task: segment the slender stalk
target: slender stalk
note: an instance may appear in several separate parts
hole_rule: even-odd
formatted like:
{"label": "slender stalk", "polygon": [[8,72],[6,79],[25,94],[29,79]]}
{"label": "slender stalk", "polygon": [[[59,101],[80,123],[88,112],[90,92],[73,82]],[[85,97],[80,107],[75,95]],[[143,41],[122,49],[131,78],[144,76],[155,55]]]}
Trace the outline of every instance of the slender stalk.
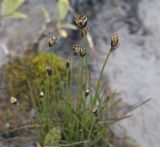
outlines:
{"label": "slender stalk", "polygon": [[76,138],[79,140],[80,139],[82,134],[80,133],[78,132],[80,132],[79,129],[83,129],[80,127],[82,127],[81,123],[82,121],[82,117],[80,113],[83,108],[83,94],[82,85],[83,81],[82,83],[82,78],[83,74],[81,73],[83,68],[82,65],[83,67],[83,62],[82,64],[83,59],[81,58],[80,57],[80,62],[78,66],[77,82],[78,86],[77,84],[78,88],[78,97],[77,97],[78,99],[76,101],[76,110],[79,114],[78,115],[79,119],[76,124]]}
{"label": "slender stalk", "polygon": [[88,139],[90,139],[93,132],[93,127],[94,129],[95,120],[93,116],[91,119],[91,125],[89,130]]}
{"label": "slender stalk", "polygon": [[68,87],[69,79],[69,71],[67,67],[66,72],[66,78],[67,76],[66,83],[66,98],[68,99],[69,85]]}
{"label": "slender stalk", "polygon": [[93,105],[97,104],[96,103],[97,98],[98,100],[98,95],[100,84],[103,74],[104,70],[108,60],[111,53],[111,50],[109,50],[109,52],[106,57],[101,70],[100,73],[96,86],[95,92],[95,96],[93,100]]}
{"label": "slender stalk", "polygon": [[70,82],[70,97],[74,96],[73,95],[72,88],[73,80],[74,66],[74,56],[73,54],[72,61],[71,74],[70,79],[71,77]]}
{"label": "slender stalk", "polygon": [[88,76],[89,72],[88,67],[88,49],[86,35],[85,37],[84,32],[81,33],[83,33],[82,42],[84,49],[85,47],[86,54],[84,58],[85,58],[85,80],[86,84],[85,85],[86,87],[84,88],[88,89],[88,83],[89,77]]}
{"label": "slender stalk", "polygon": [[29,81],[28,80],[28,85],[30,92],[32,103],[35,109],[37,108],[35,98],[34,100],[32,88]]}
{"label": "slender stalk", "polygon": [[92,98],[92,87],[91,74],[88,68],[88,53],[89,53],[88,49],[88,45],[86,36],[84,32],[83,31],[83,36],[82,41],[83,45],[86,50],[85,60],[86,68],[86,75],[85,73],[86,77],[86,88],[85,86],[86,90],[89,89],[90,93],[90,101]]}

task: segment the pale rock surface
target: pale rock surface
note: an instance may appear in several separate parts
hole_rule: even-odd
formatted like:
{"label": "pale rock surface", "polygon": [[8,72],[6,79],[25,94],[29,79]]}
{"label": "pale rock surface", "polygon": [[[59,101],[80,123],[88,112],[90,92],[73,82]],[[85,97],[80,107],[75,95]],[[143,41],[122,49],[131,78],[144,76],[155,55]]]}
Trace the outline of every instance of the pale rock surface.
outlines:
{"label": "pale rock surface", "polygon": [[[121,39],[121,44],[119,48],[113,53],[106,68],[106,73],[110,85],[112,90],[116,90],[121,93],[124,102],[131,105],[136,103],[141,102],[148,98],[152,99],[146,104],[130,113],[134,116],[123,121],[119,122],[117,126],[121,127],[123,133],[129,136],[134,138],[140,147],[160,147],[160,138],[159,140],[160,132],[160,45],[159,47],[160,39],[160,0],[142,0],[138,5],[137,12],[142,25],[140,29],[137,33],[131,34],[129,33],[127,24],[119,22],[117,24],[109,25],[114,28],[108,32],[106,30],[109,28],[102,26],[101,29],[106,31],[103,31],[99,34],[103,35],[108,34],[108,38],[110,38],[112,33],[116,30],[119,34]],[[107,52],[106,48],[109,48],[109,44],[110,40],[107,42],[102,41],[103,36],[97,40],[97,44],[98,48],[102,48],[101,60],[105,58],[105,52]],[[121,9],[117,7],[114,14],[111,11],[113,18],[115,13],[120,17],[125,17],[126,14]],[[103,19],[107,19],[109,23],[113,23],[112,18],[109,20],[105,15]],[[114,129],[117,133],[121,130],[118,129]],[[99,63],[102,64],[102,61]]]}

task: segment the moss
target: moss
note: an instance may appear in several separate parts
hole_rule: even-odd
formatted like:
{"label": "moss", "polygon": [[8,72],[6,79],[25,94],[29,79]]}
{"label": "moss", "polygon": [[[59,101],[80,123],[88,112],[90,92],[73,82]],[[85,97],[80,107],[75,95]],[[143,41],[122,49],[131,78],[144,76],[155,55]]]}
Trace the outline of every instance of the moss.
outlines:
{"label": "moss", "polygon": [[[48,81],[49,83],[50,91],[51,91],[50,95],[52,96],[56,96],[60,91],[62,84],[64,84],[66,71],[65,70],[65,65],[63,61],[58,55],[44,52],[34,56],[32,55],[25,55],[12,60],[4,69],[5,69],[4,73],[6,81],[7,81],[7,88],[6,90],[9,95],[15,96],[19,98],[27,98],[30,96],[30,92],[28,87],[28,83],[30,83],[32,90],[38,92],[35,94],[38,94],[41,90],[45,90],[46,85]],[[49,77],[46,72],[46,67],[47,65],[51,67],[53,71],[52,70],[53,75]]]}

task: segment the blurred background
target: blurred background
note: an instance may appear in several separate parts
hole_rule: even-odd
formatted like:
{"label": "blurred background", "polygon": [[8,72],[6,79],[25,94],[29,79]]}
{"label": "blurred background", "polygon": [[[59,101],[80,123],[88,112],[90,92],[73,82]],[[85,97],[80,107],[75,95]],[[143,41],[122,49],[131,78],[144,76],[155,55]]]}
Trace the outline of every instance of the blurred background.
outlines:
{"label": "blurred background", "polygon": [[[148,98],[152,98],[149,102],[142,106],[132,112],[133,116],[117,123],[112,126],[113,130],[118,137],[123,139],[126,143],[124,146],[135,147],[160,147],[160,107],[160,53],[159,45],[160,33],[160,0],[74,0],[70,0],[68,8],[62,8],[65,14],[62,22],[60,18],[61,16],[57,10],[57,5],[58,1],[54,0],[25,0],[18,6],[16,10],[18,13],[10,15],[10,13],[4,12],[4,0],[1,0],[0,15],[0,64],[1,68],[0,72],[1,80],[0,85],[4,88],[5,82],[3,72],[4,66],[8,64],[12,58],[30,53],[36,54],[39,52],[48,50],[48,39],[54,35],[58,37],[59,43],[54,50],[58,54],[65,58],[71,55],[72,51],[72,45],[80,39],[80,36],[72,25],[73,18],[78,14],[83,12],[88,18],[89,29],[88,42],[91,49],[91,56],[90,63],[94,70],[96,76],[98,74],[110,45],[110,39],[113,33],[116,32],[120,35],[120,46],[112,55],[107,66],[104,77],[104,81],[110,92],[118,92],[123,99],[123,105],[120,110],[135,104],[140,103]],[[14,110],[14,107],[10,106],[8,96],[1,87],[0,92],[0,147],[25,146],[34,146],[32,141],[26,143],[22,141],[18,142],[14,142],[13,136],[17,134],[4,134],[9,127],[17,126],[27,121],[27,116],[20,115],[18,110]]]}

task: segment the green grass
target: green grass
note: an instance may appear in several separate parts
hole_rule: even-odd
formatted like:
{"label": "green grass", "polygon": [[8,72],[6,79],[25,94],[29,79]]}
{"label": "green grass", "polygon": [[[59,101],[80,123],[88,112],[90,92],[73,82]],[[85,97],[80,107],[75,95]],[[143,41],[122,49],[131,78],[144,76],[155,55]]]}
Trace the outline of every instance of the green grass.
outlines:
{"label": "green grass", "polygon": [[[54,65],[51,61],[49,65],[53,71],[52,75],[48,75],[44,81],[44,95],[39,102],[35,102],[35,93],[37,98],[40,91],[34,92],[33,93],[31,83],[29,83],[33,105],[36,110],[37,114],[37,118],[42,127],[37,129],[37,138],[40,143],[46,146],[79,146],[83,147],[96,146],[103,146],[103,144],[108,142],[109,133],[109,125],[113,122],[106,119],[109,112],[110,111],[108,99],[111,99],[106,96],[102,97],[100,94],[102,90],[100,86],[101,80],[103,75],[104,69],[111,53],[110,49],[108,55],[106,52],[106,58],[103,65],[98,78],[95,84],[91,77],[91,72],[89,69],[88,58],[90,51],[88,47],[87,40],[85,33],[82,28],[81,32],[83,33],[81,42],[82,46],[85,50],[86,54],[82,57],[78,55],[71,58],[69,67],[66,67],[66,80],[64,81],[61,79],[60,72]],[[58,83],[53,83],[52,78],[55,74],[58,75]],[[78,65],[75,67],[74,63],[75,59],[79,61]],[[89,90],[89,95],[85,96],[86,90]],[[52,51],[51,53],[50,59],[52,62]],[[56,95],[53,95],[53,90]],[[66,64],[64,61],[64,65]],[[92,85],[96,85],[95,87]]]}

